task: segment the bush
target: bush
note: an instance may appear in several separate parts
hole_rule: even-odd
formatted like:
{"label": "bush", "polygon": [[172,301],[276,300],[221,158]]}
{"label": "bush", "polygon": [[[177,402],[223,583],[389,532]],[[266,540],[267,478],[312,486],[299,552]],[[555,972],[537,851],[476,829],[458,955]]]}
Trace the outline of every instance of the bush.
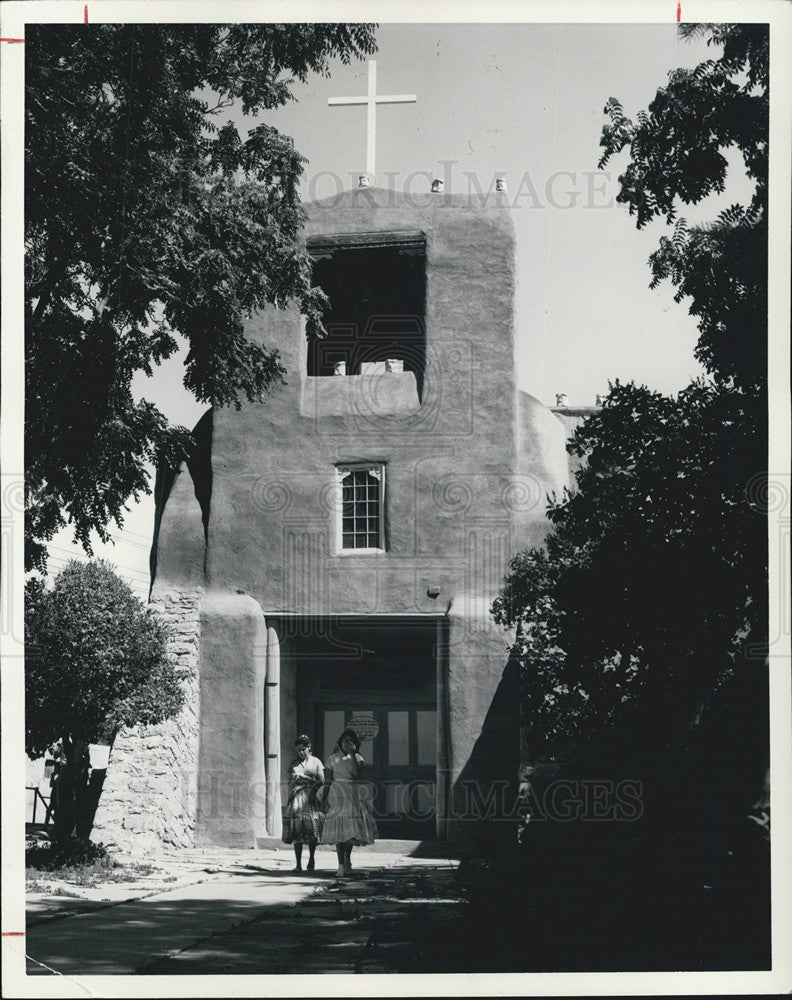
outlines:
{"label": "bush", "polygon": [[61,844],[38,844],[26,849],[25,859],[26,867],[42,871],[59,871],[65,868],[83,868],[92,867],[100,869],[111,869],[116,865],[103,844],[97,844],[86,838],[73,837]]}
{"label": "bush", "polygon": [[50,749],[59,763],[54,791],[54,840],[67,841],[70,836],[89,837],[101,783],[95,782],[89,793],[89,743],[112,742],[115,733],[123,726],[155,725],[178,714],[184,704],[183,673],[167,656],[167,628],[140,600],[107,562],[83,563],[73,560],[66,565],[48,590],[36,579],[27,582],[25,608],[26,650],[25,688],[26,702],[26,751],[33,760]]}

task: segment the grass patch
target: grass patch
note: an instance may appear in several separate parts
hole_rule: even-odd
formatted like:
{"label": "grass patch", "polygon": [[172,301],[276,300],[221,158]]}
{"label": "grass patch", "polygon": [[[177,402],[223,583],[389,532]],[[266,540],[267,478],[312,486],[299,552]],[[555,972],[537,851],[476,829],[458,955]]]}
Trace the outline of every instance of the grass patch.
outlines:
{"label": "grass patch", "polygon": [[106,883],[135,882],[158,871],[152,864],[134,862],[127,864],[118,863],[102,844],[95,844],[91,841],[74,838],[65,845],[35,844],[26,849],[26,884],[29,892],[49,892],[54,895],[71,895],[66,889],[52,889],[48,883],[56,882],[85,887],[90,887]]}

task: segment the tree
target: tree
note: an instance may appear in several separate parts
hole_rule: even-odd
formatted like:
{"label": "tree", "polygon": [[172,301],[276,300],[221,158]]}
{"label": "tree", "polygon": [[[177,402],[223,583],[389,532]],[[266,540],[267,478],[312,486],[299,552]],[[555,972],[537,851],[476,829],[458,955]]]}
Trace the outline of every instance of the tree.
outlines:
{"label": "tree", "polygon": [[177,714],[183,703],[181,678],[166,655],[167,634],[164,625],[136,598],[127,584],[103,561],[84,563],[70,561],[47,590],[39,579],[29,579],[26,588],[26,752],[35,759],[56,743],[63,749],[55,822],[56,839],[64,840],[72,834],[85,794],[88,777],[87,744],[111,740],[121,726],[158,723]]}
{"label": "tree", "polygon": [[[715,689],[739,666],[757,667],[744,651],[761,643],[766,631],[766,524],[756,497],[746,491],[746,476],[755,458],[750,424],[752,412],[742,405],[741,395],[699,382],[672,399],[639,386],[614,384],[601,411],[576,430],[570,448],[586,462],[577,474],[577,490],[555,501],[547,512],[553,527],[544,549],[518,554],[494,610],[499,622],[519,628],[515,649],[523,666],[524,709],[532,723],[538,747],[625,724],[649,743],[653,734],[661,744],[685,730]],[[739,426],[739,433],[723,432]]]}
{"label": "tree", "polygon": [[[535,752],[607,732],[621,732],[649,752],[685,740],[710,706],[728,701],[728,692],[745,682],[756,691],[752,717],[742,719],[755,758],[763,753],[767,730],[762,730],[763,652],[767,627],[767,569],[766,524],[761,505],[761,475],[766,468],[765,441],[767,118],[767,30],[757,25],[719,25],[685,29],[684,36],[707,30],[710,42],[722,45],[722,55],[689,71],[676,70],[635,125],[612,98],[605,108],[611,122],[603,130],[604,163],[629,145],[630,161],[620,180],[619,200],[628,204],[640,227],[659,214],[676,227],[651,256],[652,286],[667,277],[677,286],[677,300],[687,297],[701,332],[695,352],[709,374],[671,398],[638,386],[613,384],[601,411],[578,427],[568,449],[581,460],[575,491],[551,500],[547,514],[553,526],[544,548],[518,554],[492,611],[498,622],[518,628],[514,651],[522,666],[524,711]],[[755,187],[748,206],[732,206],[709,225],[687,227],[677,219],[678,202],[694,203],[724,188],[726,146],[739,149]]]}
{"label": "tree", "polygon": [[[657,216],[676,223],[671,237],[662,237],[658,249],[650,258],[653,287],[666,278],[677,287],[676,301],[689,297],[691,314],[697,317],[699,337],[694,354],[715,379],[762,392],[765,383],[767,355],[767,217],[769,118],[769,31],[767,25],[691,24],[678,28],[683,39],[706,34],[708,44],[722,46],[721,57],[703,62],[691,71],[679,69],[670,74],[667,87],[659,89],[647,112],[638,112],[636,123],[626,117],[619,102],[612,97],[604,108],[610,120],[603,130],[600,169],[628,146],[631,158],[619,181],[618,201],[627,204],[640,229]],[[711,194],[725,191],[728,162],[724,154],[730,147],[739,153],[754,190],[747,204],[729,206],[712,223],[688,227],[683,219],[677,220],[680,203],[696,204]]]}
{"label": "tree", "polygon": [[[187,430],[171,426],[151,402],[134,400],[130,386],[135,372],[149,373],[177,349],[176,333],[188,341],[184,383],[199,401],[218,406],[256,400],[283,380],[278,354],[245,337],[243,320],[267,304],[282,308],[294,301],[305,315],[309,336],[321,335],[324,294],[311,284],[310,260],[296,242],[303,216],[297,187],[305,162],[288,138],[256,117],[293,99],[291,76],[304,81],[311,72],[327,75],[332,58],[346,63],[375,49],[373,26],[352,24],[198,25],[30,25],[26,41],[26,414],[27,565],[45,569],[47,541],[69,521],[88,554],[93,530],[106,541],[111,520],[121,525],[126,501],[150,490],[145,463],[162,459],[177,464],[191,446]],[[253,120],[245,136],[225,114],[233,107]]]}

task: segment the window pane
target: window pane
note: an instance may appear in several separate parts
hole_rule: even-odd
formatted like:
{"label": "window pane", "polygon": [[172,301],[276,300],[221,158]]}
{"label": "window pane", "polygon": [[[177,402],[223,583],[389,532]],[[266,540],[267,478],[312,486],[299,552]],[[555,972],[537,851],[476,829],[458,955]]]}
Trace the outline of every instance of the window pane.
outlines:
{"label": "window pane", "polygon": [[417,765],[434,765],[436,761],[436,711],[417,711],[416,716],[417,742]]}
{"label": "window pane", "polygon": [[388,711],[388,764],[393,765],[409,765],[409,713],[405,711]]}
{"label": "window pane", "polygon": [[373,475],[366,469],[353,469],[343,476],[341,520],[341,544],[344,549],[378,549],[382,547],[381,526],[382,476]]}

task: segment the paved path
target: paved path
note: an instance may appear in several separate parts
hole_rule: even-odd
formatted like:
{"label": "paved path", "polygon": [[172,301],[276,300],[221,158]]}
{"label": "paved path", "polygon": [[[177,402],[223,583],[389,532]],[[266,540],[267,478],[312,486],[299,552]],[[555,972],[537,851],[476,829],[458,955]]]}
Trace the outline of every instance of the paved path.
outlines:
{"label": "paved path", "polygon": [[316,892],[291,907],[275,907],[230,930],[221,932],[137,971],[146,974],[171,975],[285,974],[292,973],[408,973],[456,971],[462,958],[455,946],[460,915],[466,905],[457,895],[455,867],[436,862],[418,862],[414,859],[404,859],[385,870],[372,867],[365,878],[328,882]]}
{"label": "paved path", "polygon": [[[453,879],[454,863],[356,850],[355,864],[369,877],[340,882],[334,879],[334,853],[317,853],[318,873],[292,873],[293,857],[287,852],[241,852],[221,860],[190,870],[190,859],[183,861],[178,886],[139,898],[56,919],[43,920],[34,913],[26,937],[29,973],[74,975],[152,973],[357,971],[363,955],[366,965],[376,964],[370,938],[392,918],[392,911],[437,896],[438,878]],[[401,887],[398,894],[415,897],[398,899],[387,885]]]}

